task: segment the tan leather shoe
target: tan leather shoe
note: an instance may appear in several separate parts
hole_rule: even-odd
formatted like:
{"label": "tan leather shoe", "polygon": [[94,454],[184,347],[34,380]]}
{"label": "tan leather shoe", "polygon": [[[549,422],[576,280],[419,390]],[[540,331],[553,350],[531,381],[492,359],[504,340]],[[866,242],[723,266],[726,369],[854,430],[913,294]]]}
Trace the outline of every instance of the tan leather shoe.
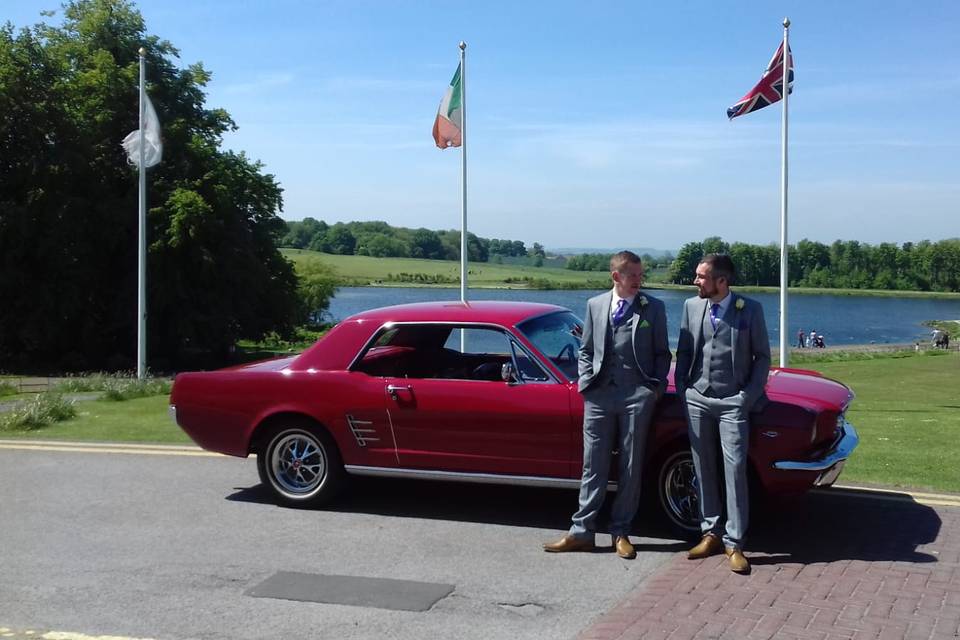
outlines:
{"label": "tan leather shoe", "polygon": [[741,550],[730,547],[725,548],[725,553],[728,558],[731,571],[736,573],[745,575],[751,573],[751,567],[749,562],[743,554]]}
{"label": "tan leather shoe", "polygon": [[544,551],[558,553],[568,552],[589,551],[595,550],[595,543],[591,540],[586,540],[580,539],[568,534],[558,541],[551,543],[545,543],[543,546]]}
{"label": "tan leather shoe", "polygon": [[704,535],[701,541],[694,547],[689,550],[688,555],[688,559],[701,559],[718,554],[723,550],[723,546],[719,538],[711,532]]}
{"label": "tan leather shoe", "polygon": [[637,555],[634,547],[627,536],[616,536],[614,546],[618,556],[625,559],[634,559]]}

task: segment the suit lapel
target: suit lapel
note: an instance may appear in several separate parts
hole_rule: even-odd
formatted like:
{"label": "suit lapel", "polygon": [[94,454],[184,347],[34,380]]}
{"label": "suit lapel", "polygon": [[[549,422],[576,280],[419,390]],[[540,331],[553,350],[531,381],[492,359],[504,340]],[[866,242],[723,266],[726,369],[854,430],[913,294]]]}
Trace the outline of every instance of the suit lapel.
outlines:
{"label": "suit lapel", "polygon": [[607,332],[610,326],[610,322],[612,299],[612,290],[603,295],[600,301],[599,309],[595,310],[596,315],[594,319],[595,326],[600,330],[595,333],[595,340],[599,340],[599,348],[595,345],[595,351],[599,351],[602,356],[606,338]]}
{"label": "suit lapel", "polygon": [[741,311],[737,306],[738,296],[735,294],[731,294],[730,307],[725,315],[732,318],[732,322],[729,323],[730,329],[731,351],[731,360],[732,370],[736,373],[736,359],[739,328],[741,324]]}
{"label": "suit lapel", "polygon": [[691,305],[699,311],[696,315],[696,329],[693,333],[694,342],[693,347],[693,353],[697,355],[704,331],[704,325],[707,315],[707,310],[709,306],[709,299],[704,299],[700,305]]}

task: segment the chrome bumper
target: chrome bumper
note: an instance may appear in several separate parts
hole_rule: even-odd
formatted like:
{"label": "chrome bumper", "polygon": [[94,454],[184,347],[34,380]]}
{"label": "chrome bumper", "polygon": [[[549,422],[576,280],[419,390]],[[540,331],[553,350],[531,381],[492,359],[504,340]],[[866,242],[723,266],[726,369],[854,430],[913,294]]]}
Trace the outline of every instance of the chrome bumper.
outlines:
{"label": "chrome bumper", "polygon": [[177,420],[177,413],[175,405],[168,405],[168,415],[173,422],[178,425]]}
{"label": "chrome bumper", "polygon": [[821,459],[809,461],[782,461],[774,462],[773,467],[778,470],[811,471],[817,471],[822,472],[815,482],[815,486],[825,486],[833,483],[839,474],[845,462],[859,444],[859,437],[853,426],[844,419],[841,429],[841,435],[830,450]]}

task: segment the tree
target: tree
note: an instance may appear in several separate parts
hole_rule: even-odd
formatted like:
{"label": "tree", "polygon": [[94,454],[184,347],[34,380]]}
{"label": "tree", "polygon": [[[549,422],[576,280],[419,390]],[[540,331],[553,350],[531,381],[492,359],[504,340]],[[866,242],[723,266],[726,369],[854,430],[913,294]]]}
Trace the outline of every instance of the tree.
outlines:
{"label": "tree", "polygon": [[302,264],[299,268],[299,282],[297,290],[300,309],[300,321],[304,324],[318,324],[323,314],[329,306],[330,301],[334,296],[336,291],[337,275],[336,270],[330,265],[319,260],[311,260]]}
{"label": "tree", "polygon": [[125,0],[76,0],[65,5],[61,26],[38,25],[15,33],[11,25],[0,27],[0,301],[0,362],[33,368],[104,367],[107,362],[134,365],[136,348],[137,252],[137,172],[127,162],[119,141],[138,124],[138,47],[147,50],[148,90],[161,122],[165,149],[163,163],[149,170],[148,217],[148,341],[150,365],[157,368],[196,348],[226,352],[239,337],[259,338],[268,331],[289,332],[296,317],[296,275],[274,247],[285,226],[277,214],[282,205],[281,188],[259,163],[220,149],[223,133],[237,128],[224,109],[206,109],[204,88],[211,76],[199,63],[180,70],[171,61],[179,52],[169,43],[147,33],[141,14]]}
{"label": "tree", "polygon": [[342,223],[337,223],[326,232],[325,237],[325,243],[330,253],[342,255],[353,255],[356,247],[356,239],[353,233]]}
{"label": "tree", "polygon": [[670,267],[667,278],[669,282],[676,284],[693,284],[696,273],[696,268],[704,254],[703,244],[699,242],[690,242],[682,246]]}

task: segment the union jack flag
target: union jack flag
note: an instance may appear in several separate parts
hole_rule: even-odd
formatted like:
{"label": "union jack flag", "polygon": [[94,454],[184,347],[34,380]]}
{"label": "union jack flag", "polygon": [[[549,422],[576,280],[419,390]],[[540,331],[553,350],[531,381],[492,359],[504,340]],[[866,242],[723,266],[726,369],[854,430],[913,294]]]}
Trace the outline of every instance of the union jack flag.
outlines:
{"label": "union jack flag", "polygon": [[[756,86],[731,107],[727,109],[728,118],[731,119],[757,110],[779,101],[783,98],[783,43],[781,43]],[[794,77],[794,63],[792,53],[788,46],[789,90],[791,94]]]}

